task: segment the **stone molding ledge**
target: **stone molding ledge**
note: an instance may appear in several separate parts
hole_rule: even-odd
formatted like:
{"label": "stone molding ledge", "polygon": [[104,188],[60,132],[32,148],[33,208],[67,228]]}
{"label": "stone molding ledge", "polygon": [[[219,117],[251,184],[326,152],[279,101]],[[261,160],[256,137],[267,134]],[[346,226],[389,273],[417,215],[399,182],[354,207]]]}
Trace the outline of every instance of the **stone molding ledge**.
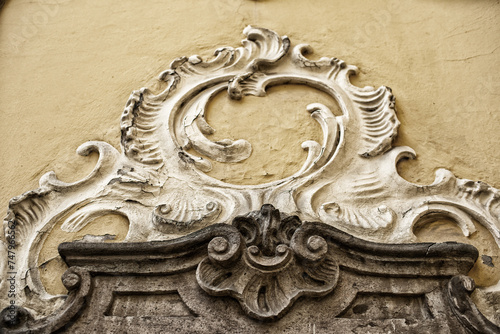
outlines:
{"label": "stone molding ledge", "polygon": [[385,333],[390,327],[394,332],[417,333],[429,332],[450,333],[498,333],[500,329],[484,317],[470,300],[469,295],[474,289],[473,280],[466,275],[478,257],[477,249],[471,245],[456,243],[382,244],[362,240],[323,223],[303,222],[296,216],[282,214],[271,205],[264,205],[261,209],[235,218],[231,224],[216,224],[175,240],[132,243],[102,243],[74,242],[61,244],[58,250],[69,267],[62,279],[70,294],[63,306],[52,315],[36,320],[24,308],[16,307],[15,321],[8,321],[5,316],[9,309],[2,311],[2,333],[49,333],[53,332],[82,333],[97,331],[108,333],[159,333],[165,330],[195,333],[233,332],[250,333],[287,329],[287,333],[304,333],[312,323],[318,332],[334,328],[338,332],[366,328],[375,333]]}

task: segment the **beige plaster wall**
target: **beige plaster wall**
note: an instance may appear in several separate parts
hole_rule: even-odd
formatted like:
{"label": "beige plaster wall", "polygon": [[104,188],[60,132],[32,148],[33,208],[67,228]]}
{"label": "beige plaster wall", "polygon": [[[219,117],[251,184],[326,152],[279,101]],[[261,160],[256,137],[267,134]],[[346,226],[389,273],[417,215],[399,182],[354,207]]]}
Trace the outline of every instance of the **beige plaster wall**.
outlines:
{"label": "beige plaster wall", "polygon": [[[432,1],[428,0],[384,1],[307,1],[293,0],[143,1],[9,0],[0,12],[0,130],[3,140],[0,150],[2,165],[0,176],[0,215],[4,215],[10,198],[37,187],[40,176],[54,169],[62,180],[71,181],[79,179],[92,169],[96,156],[80,157],[74,152],[78,146],[87,140],[103,140],[119,148],[119,118],[130,92],[143,86],[155,86],[157,76],[177,56],[196,54],[207,57],[219,46],[238,46],[245,26],[249,24],[266,27],[289,36],[294,43],[310,43],[317,56],[334,56],[360,68],[360,75],[354,81],[357,85],[390,86],[397,98],[398,117],[402,123],[396,145],[409,145],[417,151],[418,160],[400,163],[400,171],[408,180],[420,183],[431,183],[437,168],[446,167],[460,177],[484,181],[500,189],[500,148],[500,112],[498,104],[500,56],[500,1]],[[228,167],[217,166],[212,175],[230,182],[253,184],[281,178],[299,169],[306,155],[300,148],[301,141],[320,138],[319,126],[305,114],[282,124],[276,121],[276,114],[294,107],[296,101],[329,103],[328,98],[299,89],[289,92],[275,88],[266,102],[249,99],[229,105],[216,99],[208,119],[218,130],[217,137],[247,138],[254,146],[254,153],[248,161]],[[486,247],[486,251],[497,256],[494,244],[480,236],[476,241],[466,240],[445,224],[438,224],[430,233],[420,232],[421,240],[455,239]],[[51,292],[62,292],[58,277],[62,266],[53,263],[41,269]],[[41,255],[40,264],[56,256],[55,247],[60,241],[83,237],[56,234]],[[485,286],[500,278],[499,272],[479,263],[475,275]],[[117,234],[120,241],[127,222],[107,218],[106,230],[91,232]],[[235,123],[228,122],[233,107],[252,111],[248,117]]]}

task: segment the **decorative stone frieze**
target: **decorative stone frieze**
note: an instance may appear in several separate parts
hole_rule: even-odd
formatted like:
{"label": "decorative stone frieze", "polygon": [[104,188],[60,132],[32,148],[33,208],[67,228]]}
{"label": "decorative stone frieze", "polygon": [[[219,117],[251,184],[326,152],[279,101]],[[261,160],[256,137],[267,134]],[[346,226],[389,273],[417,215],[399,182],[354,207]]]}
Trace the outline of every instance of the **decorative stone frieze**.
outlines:
{"label": "decorative stone frieze", "polygon": [[[270,205],[264,205],[261,210],[234,218],[231,224],[216,224],[175,240],[112,244],[82,242],[62,243],[58,251],[70,267],[62,278],[70,294],[60,309],[48,317],[36,320],[24,308],[16,307],[14,322],[5,317],[1,326],[7,333],[49,333],[57,330],[66,333],[104,332],[109,333],[164,333],[167,328],[170,332],[201,333],[252,333],[271,332],[304,333],[312,323],[318,332],[363,332],[386,333],[390,330],[399,333],[497,333],[500,329],[481,315],[467,295],[474,290],[473,280],[465,276],[479,255],[473,246],[455,243],[385,244],[364,241],[323,223],[302,222],[295,216],[282,215]],[[240,305],[231,301],[231,297],[237,299]],[[241,314],[240,306],[248,316]]]}
{"label": "decorative stone frieze", "polygon": [[[313,49],[306,44],[293,45],[288,38],[267,29],[248,26],[244,31],[246,37],[239,48],[217,48],[213,60],[205,61],[197,56],[177,58],[159,77],[165,88],[157,94],[146,88],[132,92],[121,118],[121,153],[105,142],[87,142],[77,150],[80,155],[99,152],[98,164],[86,178],[74,183],[61,182],[52,171],[40,178],[40,187],[12,199],[4,223],[5,233],[0,243],[0,252],[5,259],[11,246],[16,250],[16,308],[20,321],[12,328],[40,328],[41,332],[55,330],[85,309],[74,328],[95,328],[110,316],[117,323],[143,309],[140,303],[161,303],[165,308],[172,297],[173,312],[181,318],[206,314],[192,301],[187,303],[176,276],[204,289],[193,293],[201,302],[219,300],[208,295],[235,298],[248,316],[266,321],[279,319],[303,301],[321,297],[330,300],[329,313],[312,308],[343,328],[352,328],[354,322],[337,320],[368,314],[378,317],[377,311],[366,306],[388,303],[405,309],[402,315],[389,312],[374,327],[393,326],[408,329],[413,325],[384,321],[419,311],[419,318],[433,329],[441,328],[433,319],[443,319],[452,333],[456,325],[475,329],[489,326],[469,301],[453,301],[455,295],[464,295],[457,282],[450,285],[451,299],[443,299],[444,287],[452,276],[466,275],[473,263],[475,252],[469,246],[451,244],[397,245],[416,241],[413,229],[433,219],[449,219],[458,225],[465,236],[474,234],[476,222],[485,227],[500,246],[500,191],[481,182],[458,179],[449,171],[440,168],[432,185],[415,185],[398,176],[396,164],[400,159],[415,157],[410,147],[391,147],[399,126],[391,88],[353,87],[349,79],[358,69],[336,58],[307,59]],[[229,184],[208,176],[212,160],[224,163],[242,162],[252,154],[251,142],[244,139],[212,141],[207,137],[215,131],[205,119],[206,105],[219,93],[226,92],[229,99],[243,99],[249,95],[265,98],[268,86],[300,84],[325,92],[337,102],[342,114],[336,117],[326,105],[312,102],[304,111],[322,126],[323,142],[307,141],[302,144],[308,155],[303,167],[293,175],[280,180],[254,186]],[[70,268],[63,281],[70,296],[53,296],[44,289],[38,270],[38,255],[47,237],[57,224],[66,232],[78,231],[97,218],[110,213],[126,216],[130,224],[125,243],[116,245],[85,243],[62,245],[61,252]],[[7,296],[9,276],[5,270],[0,273],[0,293]],[[132,333],[149,321],[142,317],[132,324]],[[163,291],[155,288],[165,276],[169,277]],[[142,301],[134,299],[138,294],[146,296]],[[152,321],[151,326],[165,323]],[[371,323],[355,320],[367,326]]]}

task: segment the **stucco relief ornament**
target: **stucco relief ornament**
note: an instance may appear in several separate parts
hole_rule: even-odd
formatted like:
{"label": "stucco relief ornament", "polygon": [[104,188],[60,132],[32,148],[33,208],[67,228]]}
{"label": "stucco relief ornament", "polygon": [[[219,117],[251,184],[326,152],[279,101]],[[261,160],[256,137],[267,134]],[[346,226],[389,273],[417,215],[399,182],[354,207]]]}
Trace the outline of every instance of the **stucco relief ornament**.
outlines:
{"label": "stucco relief ornament", "polygon": [[[68,232],[78,231],[98,217],[111,213],[123,215],[130,221],[127,242],[173,239],[217,223],[229,223],[236,217],[259,209],[266,203],[303,221],[320,221],[366,240],[385,243],[403,243],[416,241],[413,228],[432,217],[443,217],[455,221],[467,237],[475,231],[474,220],[486,227],[500,246],[500,191],[483,183],[455,178],[448,170],[438,170],[433,184],[423,186],[409,183],[398,175],[395,164],[402,158],[412,158],[416,155],[410,147],[391,147],[399,125],[395,112],[394,98],[390,88],[356,87],[350,83],[349,76],[357,74],[357,69],[336,58],[324,58],[314,61],[305,56],[313,50],[306,44],[292,46],[289,39],[270,30],[248,26],[244,31],[246,37],[239,48],[224,47],[217,49],[213,59],[206,61],[197,56],[177,58],[158,78],[165,83],[163,91],[156,93],[146,88],[132,92],[121,118],[121,153],[105,142],[87,142],[77,150],[82,156],[95,151],[101,156],[94,170],[83,180],[73,183],[61,182],[52,171],[41,178],[39,188],[12,199],[4,223],[3,252],[11,240],[7,232],[9,224],[16,224],[17,279],[18,303],[38,316],[51,313],[65,298],[48,294],[40,281],[37,259],[46,238],[57,223],[64,219],[61,229]],[[206,106],[215,95],[225,91],[230,99],[243,99],[249,95],[265,98],[267,86],[300,84],[323,91],[335,99],[343,113],[337,117],[326,106],[312,101],[305,111],[320,124],[323,132],[323,142],[307,141],[302,144],[308,155],[303,167],[293,175],[280,180],[254,186],[228,184],[206,175],[211,168],[210,159],[225,163],[243,161],[252,154],[251,143],[243,139],[212,141],[206,137],[215,131],[205,120]],[[265,264],[249,247],[244,261]],[[1,289],[6,295],[6,270],[1,270]],[[283,241],[284,257],[289,250],[287,241]]]}

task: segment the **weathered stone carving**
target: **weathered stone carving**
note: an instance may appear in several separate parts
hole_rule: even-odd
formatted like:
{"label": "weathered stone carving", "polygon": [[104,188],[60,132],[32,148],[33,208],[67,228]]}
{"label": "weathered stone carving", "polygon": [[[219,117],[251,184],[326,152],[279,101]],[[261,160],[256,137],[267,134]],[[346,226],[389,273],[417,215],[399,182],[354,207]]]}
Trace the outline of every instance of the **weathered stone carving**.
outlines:
{"label": "weathered stone carving", "polygon": [[69,321],[79,314],[84,306],[86,306],[86,299],[91,290],[91,279],[89,273],[84,269],[77,267],[72,267],[65,272],[61,278],[64,285],[69,291],[68,297],[63,305],[59,309],[57,313],[48,316],[44,318],[35,320],[27,310],[16,305],[12,308],[6,308],[2,311],[0,329],[2,333],[51,333],[67,325]]}
{"label": "weathered stone carving", "polygon": [[238,229],[246,245],[238,248],[231,248],[229,241],[221,237],[213,238],[208,246],[208,257],[199,264],[197,272],[197,281],[204,290],[213,295],[229,295],[237,298],[245,311],[254,318],[265,320],[272,319],[279,316],[290,307],[295,300],[302,296],[322,296],[332,291],[337,282],[339,270],[337,262],[328,252],[328,245],[321,236],[311,235],[304,239],[301,233],[295,234],[301,223],[297,216],[282,218],[278,210],[270,205],[264,205],[261,210],[234,219],[232,225]]}
{"label": "weathered stone carving", "polygon": [[[218,223],[229,222],[235,217],[258,209],[266,203],[298,217],[303,221],[320,221],[366,240],[385,243],[404,243],[416,241],[412,229],[431,218],[446,218],[456,222],[466,236],[475,232],[474,222],[484,225],[500,246],[500,191],[485,184],[456,178],[448,170],[438,169],[434,183],[424,186],[409,183],[398,175],[395,166],[400,159],[414,157],[416,153],[409,147],[391,147],[399,125],[395,112],[394,98],[389,87],[354,87],[348,78],[357,72],[357,68],[335,58],[322,58],[314,62],[304,56],[313,50],[305,44],[293,46],[289,39],[264,28],[246,27],[241,48],[217,48],[214,59],[207,62],[196,56],[178,58],[159,77],[166,86],[162,92],[155,94],[146,88],[133,92],[127,103],[121,119],[121,152],[104,142],[86,142],[77,151],[83,155],[97,150],[100,157],[95,169],[83,180],[73,183],[61,182],[52,172],[42,176],[39,188],[12,199],[4,223],[5,233],[1,241],[0,252],[5,259],[9,242],[16,245],[16,303],[30,311],[35,319],[50,314],[64,302],[64,296],[53,296],[46,292],[39,276],[37,258],[46,238],[56,224],[62,221],[62,229],[69,232],[78,231],[98,217],[113,212],[129,218],[130,226],[126,242],[174,239]],[[302,168],[293,175],[277,181],[254,186],[228,184],[212,178],[204,173],[212,168],[209,159],[224,162],[242,161],[251,154],[251,143],[243,140],[211,142],[206,136],[215,130],[205,120],[205,107],[216,94],[226,91],[229,98],[242,99],[248,95],[265,97],[267,86],[290,84],[306,85],[329,94],[339,105],[343,115],[336,116],[324,105],[311,102],[306,111],[322,126],[323,142],[305,141],[302,147],[309,152]],[[292,291],[269,315],[279,315],[297,295]],[[0,273],[0,293],[7,295],[6,271]],[[17,226],[15,242],[7,232],[9,224]],[[248,264],[254,254],[246,252],[242,261]],[[291,241],[286,246],[298,254]],[[212,283],[206,290],[216,290]],[[257,314],[258,305],[250,311]],[[263,255],[269,257],[267,249]]]}
{"label": "weathered stone carving", "polygon": [[[104,243],[74,242],[61,244],[58,251],[70,267],[62,279],[69,292],[68,298],[59,310],[47,317],[35,320],[26,309],[17,306],[15,319],[3,318],[0,328],[7,333],[49,333],[55,331],[67,333],[145,333],[181,332],[186,333],[249,333],[274,332],[301,333],[311,332],[310,325],[319,332],[428,333],[498,333],[500,329],[483,317],[467,296],[474,290],[473,280],[465,276],[479,255],[473,246],[458,243],[384,244],[364,241],[323,223],[302,222],[295,216],[282,215],[270,205],[264,205],[261,210],[237,217],[230,224],[216,224],[175,240],[108,244]],[[232,302],[231,297],[237,298],[241,305]],[[241,315],[240,305],[249,317]]]}
{"label": "weathered stone carving", "polygon": [[451,279],[448,284],[448,302],[453,312],[465,328],[473,333],[491,334],[500,333],[500,327],[493,325],[489,320],[484,317],[474,304],[469,297],[469,294],[473,292],[475,288],[474,280],[469,277],[462,275],[458,275]]}

